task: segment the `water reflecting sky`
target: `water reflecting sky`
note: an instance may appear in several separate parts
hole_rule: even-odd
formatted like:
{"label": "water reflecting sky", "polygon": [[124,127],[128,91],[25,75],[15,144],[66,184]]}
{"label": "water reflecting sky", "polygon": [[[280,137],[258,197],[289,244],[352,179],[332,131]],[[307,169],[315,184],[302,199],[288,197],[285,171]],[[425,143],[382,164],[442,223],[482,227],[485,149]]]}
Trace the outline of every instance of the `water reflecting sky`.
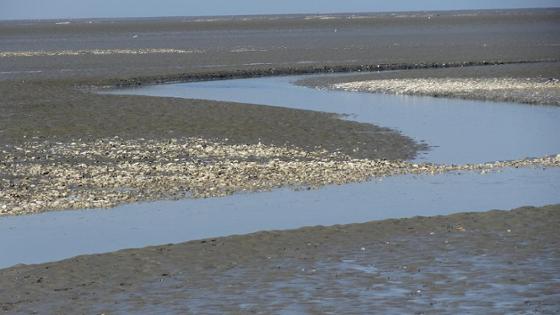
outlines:
{"label": "water reflecting sky", "polygon": [[[473,172],[457,172],[432,176],[398,176],[339,186],[333,185],[314,190],[293,191],[289,189],[278,189],[271,192],[240,194],[219,198],[141,203],[120,206],[109,210],[101,209],[53,212],[36,215],[0,218],[0,269],[19,263],[37,263],[61,259],[77,255],[113,251],[119,249],[185,241],[209,237],[243,234],[263,230],[297,228],[302,226],[344,224],[391,218],[440,215],[464,211],[485,211],[491,209],[509,209],[527,205],[537,206],[560,203],[560,168],[523,168],[502,170],[483,175]],[[118,91],[129,93],[224,99],[260,102],[299,108],[303,103],[306,109],[348,112],[354,114],[351,118],[366,121],[380,119],[385,126],[396,124],[412,135],[420,133],[429,140],[441,144],[440,148],[433,150],[423,158],[434,160],[459,160],[465,153],[472,160],[541,153],[545,150],[560,151],[556,135],[560,133],[558,125],[547,120],[557,121],[560,108],[528,105],[357,93],[322,91],[291,85],[299,77],[279,77],[161,85],[132,90]],[[509,132],[493,132],[491,142],[471,141],[485,134],[496,126]],[[504,115],[519,118],[527,128],[517,128],[500,119]],[[473,131],[468,116],[470,112],[480,118]],[[446,125],[449,121],[454,125],[459,125],[458,132],[451,132]],[[413,119],[403,119],[403,111],[414,111]],[[492,150],[480,149],[481,143],[487,143]],[[516,132],[513,145],[508,140],[512,132]],[[456,142],[456,136],[463,136],[459,146]]]}
{"label": "water reflecting sky", "polygon": [[512,103],[396,95],[319,90],[294,85],[290,83],[306,76],[260,78],[158,85],[137,89],[117,90],[112,93],[193,98],[259,104],[335,113],[349,115],[347,119],[374,124],[395,129],[419,141],[424,141],[433,148],[418,157],[418,161],[451,164],[458,164],[491,162],[499,160],[511,160],[551,155],[560,153],[560,139],[556,135],[560,134],[560,107],[552,106],[535,106]]}

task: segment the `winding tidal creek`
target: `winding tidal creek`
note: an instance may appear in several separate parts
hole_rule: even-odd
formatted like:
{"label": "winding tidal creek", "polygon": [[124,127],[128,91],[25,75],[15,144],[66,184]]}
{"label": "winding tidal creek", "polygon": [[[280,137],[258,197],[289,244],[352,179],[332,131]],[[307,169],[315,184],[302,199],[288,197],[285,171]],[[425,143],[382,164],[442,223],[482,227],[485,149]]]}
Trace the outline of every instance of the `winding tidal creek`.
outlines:
{"label": "winding tidal creek", "polygon": [[[304,226],[342,224],[401,217],[440,215],[464,211],[485,211],[491,209],[509,209],[526,205],[539,206],[560,202],[560,168],[527,167],[523,168],[505,168],[489,172],[457,171],[435,175],[402,175],[343,185],[331,185],[312,190],[277,189],[269,192],[236,194],[218,198],[163,201],[129,204],[110,209],[76,210],[0,218],[0,253],[0,269],[19,263],[40,263],[85,254],[107,252],[125,248],[180,242],[210,237],[249,233],[262,230],[298,228]],[[292,76],[156,85],[133,89],[122,89],[109,92],[116,94],[193,98],[268,105],[337,113],[347,119],[395,129],[419,142],[425,142],[431,149],[420,154],[415,161],[443,164],[483,163],[560,154],[560,107],[393,95],[311,89],[293,84],[304,76]]]}

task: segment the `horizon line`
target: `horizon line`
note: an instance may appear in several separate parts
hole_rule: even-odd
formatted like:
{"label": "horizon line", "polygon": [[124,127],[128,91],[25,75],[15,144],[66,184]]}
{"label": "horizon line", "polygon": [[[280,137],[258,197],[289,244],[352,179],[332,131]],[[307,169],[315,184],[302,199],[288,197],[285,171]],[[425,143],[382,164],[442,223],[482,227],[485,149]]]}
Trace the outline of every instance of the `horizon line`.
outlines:
{"label": "horizon line", "polygon": [[450,9],[414,10],[403,10],[381,11],[367,11],[345,12],[311,12],[277,13],[234,14],[200,15],[180,15],[158,16],[110,16],[88,17],[65,17],[31,18],[0,18],[0,22],[4,22],[8,21],[12,22],[21,21],[46,21],[69,20],[105,20],[114,19],[118,20],[133,19],[154,19],[177,18],[223,18],[228,17],[232,18],[237,17],[262,17],[271,16],[282,17],[307,15],[308,16],[334,15],[363,14],[367,15],[372,14],[412,13],[421,12],[427,13],[434,12],[456,12],[489,11],[508,11],[531,10],[549,10],[553,9],[560,10],[560,4],[559,6],[545,7],[529,7],[507,8],[492,8],[470,9]]}

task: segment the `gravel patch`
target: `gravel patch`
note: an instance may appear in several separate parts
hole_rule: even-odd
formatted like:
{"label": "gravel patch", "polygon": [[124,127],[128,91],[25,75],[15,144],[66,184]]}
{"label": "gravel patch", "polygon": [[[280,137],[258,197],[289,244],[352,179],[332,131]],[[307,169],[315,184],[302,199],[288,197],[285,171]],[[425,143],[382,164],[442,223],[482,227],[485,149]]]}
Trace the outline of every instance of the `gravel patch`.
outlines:
{"label": "gravel patch", "polygon": [[443,67],[427,69],[412,69],[405,71],[385,71],[356,73],[334,77],[319,77],[300,80],[296,84],[315,88],[324,89],[340,87],[346,89],[365,92],[422,95],[440,97],[454,97],[458,98],[533,104],[558,105],[560,97],[559,86],[560,62],[547,62],[498,64],[483,66],[475,66]]}
{"label": "gravel patch", "polygon": [[485,94],[488,99],[504,99],[519,98],[522,102],[533,103],[560,105],[560,80],[555,78],[545,80],[541,80],[533,78],[427,78],[423,79],[417,78],[409,79],[370,80],[335,84],[330,87],[341,90],[367,92],[414,95],[420,95],[442,97],[450,97],[469,98],[473,95],[478,95]]}
{"label": "gravel patch", "polygon": [[401,160],[365,159],[353,158],[340,152],[331,152],[319,149],[308,151],[294,147],[257,144],[249,145],[237,145],[197,138],[185,138],[165,140],[124,140],[117,137],[101,139],[90,142],[27,142],[21,145],[6,146],[0,152],[0,215],[28,214],[53,210],[108,207],[130,202],[160,199],[199,198],[222,196],[238,192],[269,190],[278,187],[310,188],[325,185],[364,181],[372,178],[404,174],[436,174],[453,171],[478,171],[482,173],[506,167],[560,167],[560,155],[540,158],[480,164],[453,165],[417,164]]}

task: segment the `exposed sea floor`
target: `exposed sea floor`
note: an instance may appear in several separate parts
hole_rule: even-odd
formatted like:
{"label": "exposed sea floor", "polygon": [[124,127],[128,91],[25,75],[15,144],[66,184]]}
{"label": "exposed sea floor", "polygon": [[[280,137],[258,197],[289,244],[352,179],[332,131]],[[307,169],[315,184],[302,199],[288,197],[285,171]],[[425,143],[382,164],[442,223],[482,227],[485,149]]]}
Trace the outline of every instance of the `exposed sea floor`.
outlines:
{"label": "exposed sea floor", "polygon": [[[467,173],[432,176],[402,176],[364,183],[299,191],[284,189],[222,198],[141,203],[114,208],[58,212],[0,219],[0,266],[58,260],[75,255],[197,239],[191,242],[77,257],[55,262],[0,269],[0,311],[11,314],[46,313],[95,313],[118,314],[141,313],[265,313],[270,314],[365,313],[373,309],[382,313],[558,313],[559,260],[557,229],[560,219],[557,206],[494,213],[491,208],[511,209],[519,205],[559,204],[559,170],[528,168],[483,174]],[[558,9],[538,10],[403,14],[368,17],[306,17],[186,21],[181,19],[81,21],[26,21],[0,24],[0,49],[7,57],[0,57],[0,144],[10,144],[36,129],[40,137],[104,137],[118,135],[133,139],[149,135],[159,137],[196,135],[223,138],[229,133],[238,143],[258,141],[250,131],[257,121],[280,130],[270,115],[285,123],[294,111],[229,103],[134,96],[111,97],[77,92],[75,86],[165,81],[194,73],[209,77],[296,73],[364,65],[500,61],[529,61],[557,59],[560,53]],[[533,148],[525,137],[549,136],[545,117],[539,134],[532,131],[538,123],[515,120],[522,149],[503,150],[514,158],[548,153],[541,138]],[[435,147],[418,161],[433,157],[462,159],[459,155],[443,154],[444,144],[429,142],[428,134],[413,134],[387,121],[387,125]],[[543,75],[542,66],[504,69],[499,76]],[[368,222],[382,218],[442,214],[471,210],[482,212],[435,217]],[[283,229],[315,224],[338,225],[283,231],[271,231],[218,238],[213,236],[272,229]],[[289,136],[304,145],[316,144],[306,140],[306,126],[297,122]],[[240,127],[230,121],[249,111],[255,120]],[[284,141],[282,133],[275,132],[260,140],[269,145]],[[504,139],[488,143],[488,152],[510,147]],[[442,71],[444,77],[472,75],[460,68]],[[300,119],[324,122],[324,117],[301,113]],[[485,159],[483,149],[475,149],[468,159]],[[210,128],[210,116],[226,128],[221,131]],[[337,137],[348,125],[336,124]],[[194,128],[179,128],[179,122],[187,122]],[[492,77],[497,74],[493,70],[483,70]],[[158,122],[174,121],[169,127]],[[408,104],[417,117],[423,116]],[[366,224],[338,224],[368,221]],[[460,131],[449,131],[464,138]]]}
{"label": "exposed sea floor", "polygon": [[[391,218],[448,214],[468,210],[508,209],[528,205],[540,206],[560,202],[560,171],[556,169],[527,168],[523,169],[505,169],[484,174],[470,172],[415,176],[396,176],[367,182],[299,191],[283,189],[260,193],[241,194],[220,198],[130,204],[109,210],[80,210],[0,219],[2,239],[11,240],[4,243],[6,255],[1,265],[8,266],[18,263],[39,263],[83,254],[106,252],[124,248],[137,247],[235,234],[243,234],[263,230],[296,228],[301,226],[344,224]],[[560,132],[560,127],[553,122],[560,117],[560,108],[474,101],[317,90],[293,85],[299,77],[281,77],[151,86],[141,89],[121,90],[117,93],[200,98],[290,106],[305,109],[331,111],[346,115],[349,119],[391,126],[405,133],[439,145],[418,158],[418,162],[469,163],[536,156],[560,152],[560,142],[552,135]],[[54,250],[46,244],[62,244]],[[12,244],[30,244],[23,247]],[[531,127],[521,129],[520,124]]]}

